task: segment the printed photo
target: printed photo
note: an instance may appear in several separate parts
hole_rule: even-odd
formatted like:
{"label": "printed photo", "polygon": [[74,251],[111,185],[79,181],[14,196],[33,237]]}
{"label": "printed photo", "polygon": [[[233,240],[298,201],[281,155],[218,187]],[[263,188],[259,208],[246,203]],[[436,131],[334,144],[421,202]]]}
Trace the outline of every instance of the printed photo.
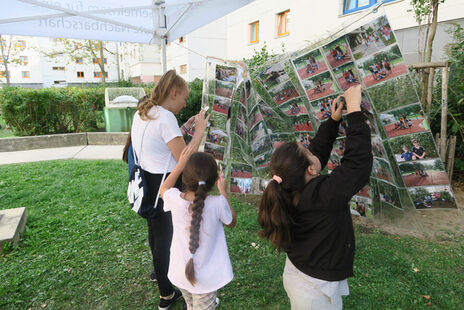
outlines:
{"label": "printed photo", "polygon": [[410,104],[420,102],[413,84],[409,75],[404,75],[390,80],[377,86],[369,88],[367,91],[378,113],[393,109]]}
{"label": "printed photo", "polygon": [[225,147],[214,144],[209,143],[205,143],[204,150],[204,152],[211,154],[216,160],[220,160],[220,161],[224,160],[225,148]]}
{"label": "printed photo", "polygon": [[268,138],[267,136],[260,139],[256,140],[252,143],[252,152],[255,154],[253,155],[259,154],[272,150],[273,146],[271,141],[269,137]]}
{"label": "printed photo", "polygon": [[228,135],[222,130],[217,128],[213,128],[211,127],[207,135],[206,142],[207,142],[224,146],[227,146],[228,142]]}
{"label": "printed photo", "polygon": [[259,178],[258,188],[258,192],[261,193],[263,193],[268,184],[269,184],[270,180],[271,179]]}
{"label": "printed photo", "polygon": [[238,163],[231,163],[231,176],[237,178],[252,178],[252,166],[244,164]]}
{"label": "printed photo", "polygon": [[250,155],[251,151],[250,147],[240,138],[236,134],[232,134],[231,136],[232,142],[231,153],[230,151],[231,160],[235,162],[239,162],[244,163],[248,162],[249,156]]}
{"label": "printed photo", "polygon": [[431,134],[427,132],[428,133],[421,133],[404,136],[396,137],[390,140],[390,145],[395,158],[397,162],[410,161],[439,158],[439,156],[435,146],[435,143]]}
{"label": "printed photo", "polygon": [[248,130],[246,125],[245,124],[245,123],[238,119],[236,122],[235,131],[236,134],[245,141],[247,141],[247,134]]}
{"label": "printed photo", "polygon": [[251,93],[252,94],[248,97],[247,102],[247,110],[250,111],[255,107],[257,103],[256,98],[256,96],[254,91],[252,88]]}
{"label": "printed photo", "polygon": [[291,120],[293,127],[293,128],[295,132],[308,131],[314,131],[314,129],[310,119],[308,115],[299,115],[301,116],[292,117]]}
{"label": "printed photo", "polygon": [[399,196],[399,193],[397,187],[389,183],[384,182],[382,181],[378,181],[378,187],[380,198],[381,203],[386,203],[400,209],[403,209]]}
{"label": "printed photo", "polygon": [[357,71],[355,67],[354,63],[347,63],[335,69],[334,70],[335,78],[337,79],[338,83],[342,90],[346,91],[349,87],[358,85],[360,82]]}
{"label": "printed photo", "polygon": [[264,118],[276,118],[280,117],[278,115],[272,108],[265,104],[260,104],[260,106],[261,112]]}
{"label": "printed photo", "polygon": [[216,80],[216,89],[215,94],[219,96],[225,97],[230,99],[233,95],[233,92],[235,85],[234,83],[223,82],[218,80]]}
{"label": "printed photo", "polygon": [[237,69],[233,67],[224,66],[220,65],[216,65],[216,79],[219,80],[226,82],[230,82],[235,83],[237,79]]}
{"label": "printed photo", "polygon": [[[246,102],[246,94],[245,87],[241,87],[240,90],[240,100],[239,100],[240,102],[243,106],[245,108],[247,107]],[[243,85],[243,83],[239,84],[242,85]]]}
{"label": "printed photo", "polygon": [[335,68],[339,66],[348,62],[353,61],[350,49],[349,48],[344,36],[324,46],[323,50],[329,63],[332,68]]}
{"label": "printed photo", "polygon": [[252,179],[248,178],[231,178],[230,185],[230,191],[236,193],[248,194],[251,193],[252,185]]}
{"label": "printed photo", "polygon": [[417,209],[422,209],[445,208],[457,208],[455,198],[449,186],[431,186],[429,187],[422,187],[412,188],[408,190],[416,208]]}
{"label": "printed photo", "polygon": [[379,133],[376,125],[376,121],[374,115],[366,110],[362,110],[363,115],[365,116],[367,120],[366,122],[369,126],[371,134],[372,135],[378,135]]}
{"label": "printed photo", "polygon": [[365,91],[362,92],[361,110],[365,111],[363,110],[373,113],[370,101]]}
{"label": "printed photo", "polygon": [[298,57],[293,60],[293,64],[294,64],[299,76],[301,80],[303,80],[311,76],[327,71],[327,66],[319,49],[317,49],[306,54]]}
{"label": "printed photo", "polygon": [[298,143],[302,145],[304,147],[308,149],[309,149],[310,143],[310,141],[314,138],[315,134],[316,133],[310,132],[299,132],[294,134],[296,138]]}
{"label": "printed photo", "polygon": [[328,119],[331,115],[331,107],[334,100],[335,100],[338,95],[332,95],[316,101],[311,101],[311,104],[315,112],[314,114],[317,119],[319,120],[323,120]]}
{"label": "printed photo", "polygon": [[213,111],[215,111],[221,113],[225,115],[228,115],[229,109],[231,105],[231,100],[223,97],[217,96],[214,97],[213,106]]}
{"label": "printed photo", "polygon": [[381,16],[373,21],[353,31],[346,36],[354,57],[356,60],[375,53],[396,42],[395,37],[389,24],[386,16]]}
{"label": "printed photo", "polygon": [[268,134],[276,133],[289,132],[293,132],[293,130],[290,121],[292,119],[299,118],[297,117],[293,117],[291,118],[284,119],[278,118],[264,118],[264,123],[265,123]]}
{"label": "printed photo", "polygon": [[319,98],[325,97],[339,91],[338,86],[334,83],[331,75],[329,71],[328,71],[313,77],[302,81],[303,85],[310,100],[315,100]]}
{"label": "printed photo", "polygon": [[372,188],[370,184],[369,184],[365,186],[357,193],[357,195],[369,198],[372,198],[373,192]]}
{"label": "printed photo", "polygon": [[378,158],[382,158],[386,159],[387,157],[385,149],[382,141],[380,137],[376,136],[375,136],[371,138],[372,148],[372,154],[373,156]]}
{"label": "printed photo", "polygon": [[298,97],[298,98],[291,99],[291,100],[279,106],[282,112],[283,112],[287,115],[291,116],[295,116],[303,114],[307,114],[308,112],[305,105],[304,104],[302,97]]}
{"label": "printed photo", "polygon": [[336,167],[340,166],[340,164],[341,158],[334,152],[332,152],[330,156],[329,160],[327,164],[327,167],[329,171],[333,171]]}
{"label": "printed photo", "polygon": [[407,106],[394,110],[393,110],[379,114],[380,119],[388,137],[394,137],[414,133],[426,131],[429,129],[428,125],[423,112],[419,103],[414,105]]}
{"label": "printed photo", "polygon": [[334,143],[332,151],[336,153],[340,158],[343,157],[345,148],[345,145],[346,139],[339,139],[334,142]]}
{"label": "printed photo", "polygon": [[247,113],[246,109],[242,104],[238,105],[237,114],[237,118],[241,120],[243,123],[247,122]]}
{"label": "printed photo", "polygon": [[353,196],[349,203],[352,210],[352,214],[365,217],[372,219],[373,218],[373,214],[372,199],[364,197],[358,196]]}
{"label": "printed photo", "polygon": [[399,168],[403,179],[407,187],[423,186],[432,185],[445,185],[449,183],[442,161],[439,159],[431,159],[433,160],[412,161],[399,164]]}
{"label": "printed photo", "polygon": [[290,81],[286,81],[288,82],[279,85],[270,90],[269,92],[276,104],[279,105],[291,99],[299,96],[298,92]]}
{"label": "printed photo", "polygon": [[261,113],[259,107],[258,109],[258,105],[256,105],[249,115],[249,120],[250,128],[252,128],[262,120],[263,120],[263,116]]}
{"label": "printed photo", "polygon": [[270,166],[269,165],[269,162],[272,155],[272,151],[269,151],[269,152],[262,154],[259,155],[254,158],[255,163],[257,167],[261,167],[261,168]]}
{"label": "printed photo", "polygon": [[281,63],[277,63],[268,67],[263,71],[259,73],[259,78],[266,89],[269,89],[288,80],[289,78],[288,74],[286,73],[282,64]]}
{"label": "printed photo", "polygon": [[256,126],[255,125],[251,131],[250,129],[250,139],[252,144],[256,141],[261,139],[266,136],[266,131],[264,127],[264,123],[263,122],[259,122]]}
{"label": "printed photo", "polygon": [[271,140],[273,145],[273,148],[276,149],[281,145],[287,142],[294,141],[295,141],[295,138],[293,134],[289,133],[279,133],[275,134],[272,134],[270,137]]}
{"label": "printed photo", "polygon": [[226,132],[226,129],[227,115],[221,114],[222,113],[217,113],[213,111],[211,114],[209,121],[209,127],[212,128],[216,128],[220,129],[225,132]]}
{"label": "printed photo", "polygon": [[387,49],[362,59],[358,63],[358,68],[361,74],[361,78],[362,78],[366,87],[369,87],[397,76],[403,75],[408,72],[407,65],[404,63],[403,58],[398,46],[396,44]]}
{"label": "printed photo", "polygon": [[382,159],[374,158],[373,164],[372,175],[372,176],[389,182],[394,184],[393,179],[392,172],[390,166],[388,162]]}

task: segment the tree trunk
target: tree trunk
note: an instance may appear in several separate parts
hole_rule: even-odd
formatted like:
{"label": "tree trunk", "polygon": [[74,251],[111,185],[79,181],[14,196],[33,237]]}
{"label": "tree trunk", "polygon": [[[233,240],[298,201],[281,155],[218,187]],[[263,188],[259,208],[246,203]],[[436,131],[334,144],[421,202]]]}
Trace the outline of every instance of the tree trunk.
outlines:
{"label": "tree trunk", "polygon": [[8,68],[8,61],[6,61],[8,60],[4,61],[5,73],[7,86],[10,86],[10,76]]}
{"label": "tree trunk", "polygon": [[104,51],[103,42],[101,41],[99,41],[100,53],[100,59],[101,59],[100,63],[99,63],[102,75],[102,76],[101,80],[103,84],[106,84],[106,76],[104,60]]}
{"label": "tree trunk", "polygon": [[[436,32],[438,21],[438,12],[439,0],[432,0],[432,24],[431,28],[430,35],[427,39],[426,44],[427,42],[427,47],[425,51],[425,57],[424,61],[429,64],[431,61],[433,47],[433,43]],[[428,95],[428,87],[430,71],[432,69],[424,69],[422,77],[422,89],[421,104],[425,108]]]}

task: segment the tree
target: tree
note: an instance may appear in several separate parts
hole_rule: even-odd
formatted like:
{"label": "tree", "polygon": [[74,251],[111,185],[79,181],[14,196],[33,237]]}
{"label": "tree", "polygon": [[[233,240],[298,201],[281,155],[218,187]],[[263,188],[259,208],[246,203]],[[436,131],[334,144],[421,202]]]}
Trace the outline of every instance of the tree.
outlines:
{"label": "tree", "polygon": [[18,52],[22,48],[19,41],[13,39],[13,36],[9,35],[6,39],[0,34],[0,43],[1,61],[3,65],[4,70],[4,76],[6,79],[6,83],[8,87],[10,85],[10,81],[9,64],[12,63],[19,63],[21,59],[17,58]]}
{"label": "tree", "polygon": [[105,51],[113,55],[117,54],[109,50],[105,47],[105,43],[103,41],[81,40],[73,40],[61,38],[55,39],[57,47],[50,52],[40,52],[47,58],[54,59],[60,54],[65,56],[68,58],[68,62],[83,63],[92,63],[99,66],[101,74],[101,81],[104,85],[106,82],[106,77],[107,73],[105,69],[105,64],[107,63],[107,59],[104,54]]}

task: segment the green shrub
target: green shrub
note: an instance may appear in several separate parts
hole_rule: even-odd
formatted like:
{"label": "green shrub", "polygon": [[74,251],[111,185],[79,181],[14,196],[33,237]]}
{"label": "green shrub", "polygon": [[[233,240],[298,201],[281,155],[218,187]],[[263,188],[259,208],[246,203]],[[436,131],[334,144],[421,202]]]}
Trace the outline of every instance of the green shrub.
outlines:
{"label": "green shrub", "polygon": [[68,88],[47,88],[39,89],[17,88],[5,88],[0,91],[0,105],[1,113],[5,121],[11,128],[16,135],[21,136],[55,134],[75,132],[92,131],[101,129],[103,124],[104,88],[84,88],[70,87]]}

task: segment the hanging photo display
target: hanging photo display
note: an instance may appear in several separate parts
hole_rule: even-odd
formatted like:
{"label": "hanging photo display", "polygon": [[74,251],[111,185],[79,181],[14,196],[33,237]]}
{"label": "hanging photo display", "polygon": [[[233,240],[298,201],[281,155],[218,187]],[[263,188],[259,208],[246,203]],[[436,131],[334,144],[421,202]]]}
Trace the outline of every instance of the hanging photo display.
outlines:
{"label": "hanging photo display", "polygon": [[[456,208],[454,196],[411,77],[386,15],[382,15],[353,30],[327,40],[319,46],[276,57],[264,65],[248,67],[244,64],[216,60],[207,62],[207,79],[204,85],[203,103],[211,108],[210,124],[205,144],[205,151],[213,155],[227,171],[231,191],[245,194],[262,192],[270,179],[269,163],[274,150],[287,141],[295,141],[308,148],[317,132],[317,128],[331,116],[331,109],[335,99],[351,86],[362,85],[363,91],[361,107],[371,131],[372,153],[374,157],[370,183],[352,198],[350,205],[353,214],[372,218],[390,210],[396,210],[401,213],[406,208],[426,209],[443,208]],[[341,165],[345,149],[348,120],[344,109],[338,132],[327,166],[328,174]]]}

